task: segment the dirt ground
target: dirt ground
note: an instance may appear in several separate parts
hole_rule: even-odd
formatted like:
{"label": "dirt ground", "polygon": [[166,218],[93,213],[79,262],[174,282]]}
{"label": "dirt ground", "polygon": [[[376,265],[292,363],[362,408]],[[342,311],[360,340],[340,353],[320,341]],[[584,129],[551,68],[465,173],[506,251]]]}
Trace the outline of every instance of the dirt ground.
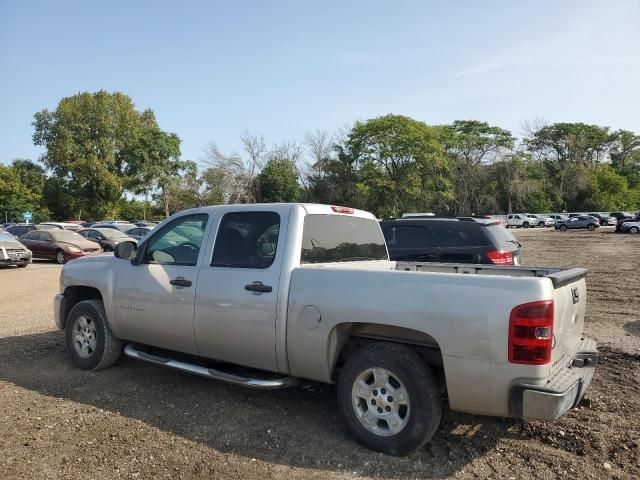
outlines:
{"label": "dirt ground", "polygon": [[338,417],[333,386],[308,383],[293,389],[268,392],[250,391],[125,359],[109,369],[93,373],[73,369],[65,351],[63,335],[52,327],[51,299],[58,287],[59,266],[39,264],[23,269],[0,269],[0,479],[163,479],[375,478],[394,479],[427,478],[605,478],[640,479],[640,235],[616,235],[605,227],[596,232],[556,232],[548,230],[514,230],[523,245],[523,264],[589,267],[587,332],[598,340],[601,356],[593,383],[581,405],[554,423],[483,417],[447,412],[438,433],[427,447],[406,458],[389,457],[366,450],[353,441]]}

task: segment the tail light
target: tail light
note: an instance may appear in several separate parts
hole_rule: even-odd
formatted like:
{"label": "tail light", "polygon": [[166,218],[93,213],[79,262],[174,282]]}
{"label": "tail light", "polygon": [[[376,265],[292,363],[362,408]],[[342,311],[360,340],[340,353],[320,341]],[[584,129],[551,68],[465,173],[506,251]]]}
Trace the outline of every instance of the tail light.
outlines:
{"label": "tail light", "polygon": [[337,206],[331,206],[332,211],[336,213],[348,214],[352,214],[354,213],[354,209],[349,207]]}
{"label": "tail light", "polygon": [[552,300],[546,300],[519,305],[513,309],[510,315],[509,326],[508,352],[509,362],[513,363],[535,365],[542,365],[550,362],[553,343],[554,304]]}
{"label": "tail light", "polygon": [[510,251],[494,250],[496,251],[491,251],[486,254],[489,259],[493,263],[499,265],[514,265],[513,253]]}

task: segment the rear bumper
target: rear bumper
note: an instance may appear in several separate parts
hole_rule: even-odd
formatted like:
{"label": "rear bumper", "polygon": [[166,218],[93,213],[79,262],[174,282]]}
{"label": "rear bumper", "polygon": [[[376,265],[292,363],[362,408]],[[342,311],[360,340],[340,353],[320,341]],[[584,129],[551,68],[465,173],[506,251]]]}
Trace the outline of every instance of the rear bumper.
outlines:
{"label": "rear bumper", "polygon": [[518,384],[511,387],[509,406],[511,416],[545,420],[553,420],[558,418],[570,409],[576,406],[582,398],[592,379],[597,362],[598,354],[595,341],[585,336],[569,366],[563,367],[550,377],[545,386]]}
{"label": "rear bumper", "polygon": [[63,313],[65,306],[65,294],[56,294],[54,298],[53,305],[53,310],[54,318],[56,325],[60,329],[64,329],[64,323],[65,319],[63,317]]}

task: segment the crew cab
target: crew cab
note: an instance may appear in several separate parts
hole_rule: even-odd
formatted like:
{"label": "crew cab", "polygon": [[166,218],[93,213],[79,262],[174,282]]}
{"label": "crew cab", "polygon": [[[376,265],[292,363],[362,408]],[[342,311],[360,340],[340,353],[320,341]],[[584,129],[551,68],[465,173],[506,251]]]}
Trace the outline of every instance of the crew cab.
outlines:
{"label": "crew cab", "polygon": [[579,402],[590,383],[597,360],[596,344],[582,333],[586,306],[586,270],[513,266],[390,261],[381,228],[373,214],[346,207],[304,204],[258,204],[203,207],[180,212],[164,221],[140,243],[120,242],[113,255],[87,257],[67,263],[61,272],[60,293],[55,296],[54,315],[57,326],[64,331],[72,362],[82,369],[97,370],[112,365],[123,354],[149,363],[252,388],[267,389],[294,385],[300,379],[337,384],[337,406],[354,437],[369,448],[395,455],[409,454],[429,441],[437,430],[446,401],[451,410],[476,414],[554,420]]}

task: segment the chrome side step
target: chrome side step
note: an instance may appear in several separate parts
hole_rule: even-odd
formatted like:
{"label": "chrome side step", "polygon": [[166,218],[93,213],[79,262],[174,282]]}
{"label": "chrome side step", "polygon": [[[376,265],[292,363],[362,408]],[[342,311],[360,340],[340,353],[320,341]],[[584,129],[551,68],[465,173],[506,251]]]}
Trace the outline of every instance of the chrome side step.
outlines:
{"label": "chrome side step", "polygon": [[133,344],[128,344],[123,351],[129,357],[150,363],[171,368],[210,379],[217,380],[232,384],[254,389],[262,389],[266,390],[283,388],[293,386],[299,383],[297,378],[291,377],[276,377],[272,379],[265,379],[249,378],[227,373],[222,371],[164,357],[137,350]]}

